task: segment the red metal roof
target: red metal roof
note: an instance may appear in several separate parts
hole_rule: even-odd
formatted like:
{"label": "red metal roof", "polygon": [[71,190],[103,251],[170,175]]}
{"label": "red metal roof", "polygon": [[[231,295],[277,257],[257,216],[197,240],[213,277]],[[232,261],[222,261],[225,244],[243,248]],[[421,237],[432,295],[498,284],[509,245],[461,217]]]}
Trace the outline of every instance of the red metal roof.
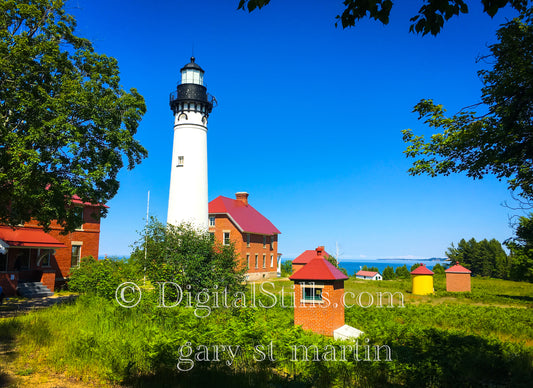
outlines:
{"label": "red metal roof", "polygon": [[221,196],[220,196],[209,202],[209,206],[208,211],[210,215],[219,214],[227,214],[237,227],[242,233],[250,233],[266,235],[272,235],[281,233],[270,221],[250,205],[246,205],[241,201]]}
{"label": "red metal roof", "polygon": [[[316,250],[306,250],[292,261],[292,264],[306,264],[312,260],[313,259],[317,257],[317,253]],[[325,251],[323,251],[324,256],[331,256]]]}
{"label": "red metal roof", "polygon": [[378,274],[379,274],[379,272],[371,271],[365,271],[361,270],[356,273],[356,276],[359,276],[372,277]]}
{"label": "red metal roof", "polygon": [[449,273],[463,273],[468,274],[472,272],[466,268],[462,266],[457,262],[457,264],[449,268],[444,272]]}
{"label": "red metal roof", "polygon": [[8,226],[0,226],[0,238],[11,247],[28,247],[51,248],[62,248],[66,247],[65,245],[50,235],[40,229],[19,227],[14,229]]}
{"label": "red metal roof", "polygon": [[433,275],[434,273],[430,270],[423,264],[422,264],[410,273],[413,275]]}
{"label": "red metal roof", "polygon": [[72,198],[72,203],[77,204],[81,204],[85,206],[92,206],[96,207],[101,206],[107,208],[109,208],[109,206],[101,204],[95,204],[88,202],[83,202],[79,196],[75,195],[73,195]]}
{"label": "red metal roof", "polygon": [[348,277],[322,256],[315,256],[315,258],[305,265],[295,273],[288,278],[291,280],[344,280],[348,279]]}

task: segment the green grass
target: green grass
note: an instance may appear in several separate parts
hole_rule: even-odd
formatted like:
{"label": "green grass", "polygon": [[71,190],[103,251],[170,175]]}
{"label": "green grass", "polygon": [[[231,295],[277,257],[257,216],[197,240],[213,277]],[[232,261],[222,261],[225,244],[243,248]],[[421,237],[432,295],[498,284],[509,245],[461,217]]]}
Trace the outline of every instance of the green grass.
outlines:
{"label": "green grass", "polygon": [[[140,305],[132,309],[121,308],[115,302],[92,296],[81,296],[76,302],[52,307],[13,318],[0,319],[0,341],[16,351],[14,359],[4,360],[16,374],[36,374],[51,371],[84,380],[127,384],[131,386],[159,386],[170,381],[170,386],[192,386],[220,384],[239,386],[434,386],[480,385],[520,386],[533,378],[533,312],[530,308],[532,285],[491,279],[473,278],[471,293],[453,294],[444,292],[438,278],[435,284],[436,295],[419,297],[410,293],[410,281],[400,280],[378,282],[350,280],[346,282],[346,291],[357,293],[402,292],[405,296],[405,308],[372,307],[364,308],[355,306],[346,310],[346,323],[363,330],[370,344],[391,346],[393,362],[377,362],[291,361],[290,345],[315,344],[320,347],[336,344],[333,340],[294,328],[292,309],[278,306],[268,309],[257,308],[213,309],[207,318],[199,318],[194,315],[194,309],[181,307],[169,309],[156,308],[150,295],[144,295]],[[221,356],[221,362],[198,362],[190,372],[179,372],[175,367],[181,356],[181,346],[189,342],[194,347],[199,345],[238,344],[243,351],[229,368],[227,356]],[[256,362],[253,358],[255,346],[272,342],[276,350],[276,362]],[[273,281],[276,292],[292,293],[292,281]]]}

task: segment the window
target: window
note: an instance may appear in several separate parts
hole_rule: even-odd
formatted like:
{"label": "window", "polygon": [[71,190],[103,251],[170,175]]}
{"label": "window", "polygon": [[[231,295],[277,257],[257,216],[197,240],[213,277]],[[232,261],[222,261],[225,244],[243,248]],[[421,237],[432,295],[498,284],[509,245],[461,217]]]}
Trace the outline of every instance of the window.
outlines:
{"label": "window", "polygon": [[17,258],[15,264],[15,269],[18,270],[28,270],[30,267],[30,257],[31,249],[23,249],[18,253]]}
{"label": "window", "polygon": [[211,227],[215,227],[215,216],[210,216],[209,219],[209,226]]}
{"label": "window", "polygon": [[273,246],[274,238],[276,237],[272,236],[270,238],[270,250],[273,250]]}
{"label": "window", "polygon": [[209,232],[211,241],[214,242],[215,240],[215,236],[214,232]]}
{"label": "window", "polygon": [[39,251],[38,259],[37,264],[39,266],[46,267],[50,267],[50,259],[52,251],[47,249],[44,249]]}
{"label": "window", "polygon": [[266,248],[266,236],[263,236],[263,248]]}
{"label": "window", "polygon": [[7,267],[8,261],[7,254],[0,254],[0,272],[5,271],[7,271]]}
{"label": "window", "polygon": [[255,267],[257,270],[258,266],[258,254],[255,254]]}
{"label": "window", "polygon": [[223,244],[226,245],[230,245],[230,232],[224,232],[223,235]]}
{"label": "window", "polygon": [[303,287],[303,297],[304,301],[322,301],[322,288],[318,288],[313,286],[307,286]]}
{"label": "window", "polygon": [[75,267],[79,266],[80,262],[81,254],[81,245],[72,245],[71,256],[71,267]]}
{"label": "window", "polygon": [[184,165],[184,156],[178,156],[178,160],[176,168],[177,167],[183,167]]}
{"label": "window", "polygon": [[266,268],[266,254],[263,254],[263,268]]}
{"label": "window", "polygon": [[270,267],[272,268],[274,265],[273,259],[273,255],[271,253],[270,260]]}
{"label": "window", "polygon": [[250,235],[248,232],[247,237],[247,241],[246,239],[247,245],[247,247],[250,247]]}
{"label": "window", "polygon": [[250,269],[250,254],[247,254],[246,257],[247,269]]}

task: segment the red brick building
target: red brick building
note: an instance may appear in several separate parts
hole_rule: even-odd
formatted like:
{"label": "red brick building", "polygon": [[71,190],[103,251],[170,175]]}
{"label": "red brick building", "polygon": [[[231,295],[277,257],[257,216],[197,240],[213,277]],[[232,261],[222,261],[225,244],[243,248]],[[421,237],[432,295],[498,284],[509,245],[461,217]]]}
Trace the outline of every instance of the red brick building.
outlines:
{"label": "red brick building", "polygon": [[209,232],[213,234],[216,240],[224,244],[234,243],[236,250],[240,257],[238,265],[240,269],[247,268],[247,280],[256,280],[277,276],[278,256],[278,236],[281,232],[265,217],[251,206],[248,202],[248,193],[241,192],[236,194],[236,199],[220,196],[209,202]]}
{"label": "red brick building", "polygon": [[42,282],[52,293],[56,287],[64,284],[70,272],[71,267],[79,265],[80,259],[87,256],[98,257],[100,228],[100,221],[95,210],[96,206],[81,201],[76,197],[72,203],[83,209],[83,223],[79,229],[65,235],[61,234],[62,228],[55,220],[51,223],[49,232],[45,233],[36,221],[31,221],[20,227],[13,227],[0,225],[0,285],[7,296],[15,295],[20,282]]}
{"label": "red brick building", "polygon": [[471,271],[466,268],[462,266],[457,262],[456,264],[445,271],[446,277],[446,290],[450,292],[471,292]]}
{"label": "red brick building", "polygon": [[301,325],[304,330],[309,330],[324,335],[333,336],[335,331],[345,325],[344,304],[344,281],[349,278],[336,268],[328,261],[323,257],[323,246],[316,249],[315,257],[290,277],[295,284],[294,325]]}

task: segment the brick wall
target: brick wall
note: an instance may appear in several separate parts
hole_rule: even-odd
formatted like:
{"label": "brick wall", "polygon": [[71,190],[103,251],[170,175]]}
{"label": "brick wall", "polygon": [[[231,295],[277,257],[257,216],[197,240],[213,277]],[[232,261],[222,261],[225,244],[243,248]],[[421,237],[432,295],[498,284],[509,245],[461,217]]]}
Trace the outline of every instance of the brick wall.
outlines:
{"label": "brick wall", "polygon": [[56,275],[55,271],[51,270],[43,270],[40,281],[43,285],[47,287],[50,291],[54,292],[55,288],[55,281]]}
{"label": "brick wall", "polygon": [[446,290],[450,292],[471,292],[471,278],[470,274],[466,273],[446,273]]}
{"label": "brick wall", "polygon": [[[278,245],[277,236],[266,236],[266,245],[263,244],[263,235],[253,234],[249,234],[250,238],[250,243],[248,247],[248,233],[241,233],[236,226],[227,215],[215,215],[215,227],[209,227],[209,231],[213,233],[217,241],[223,242],[224,232],[230,231],[230,239],[235,245],[236,251],[239,257],[238,264],[238,269],[246,268],[250,280],[257,280],[261,278],[273,277],[277,276],[277,247]],[[257,253],[257,268],[255,264],[255,256]],[[263,267],[263,258],[264,256],[265,262]],[[249,262],[246,261],[249,256]]]}
{"label": "brick wall", "polygon": [[[304,330],[309,330],[324,335],[333,336],[333,331],[339,328],[345,324],[344,307],[342,300],[344,292],[344,282],[340,279],[339,281],[325,282],[314,281],[317,287],[323,285],[322,293],[324,304],[309,302],[311,301],[302,302],[303,288],[299,281],[295,283],[294,325],[301,325]],[[306,281],[305,286],[310,285],[310,281]]]}

